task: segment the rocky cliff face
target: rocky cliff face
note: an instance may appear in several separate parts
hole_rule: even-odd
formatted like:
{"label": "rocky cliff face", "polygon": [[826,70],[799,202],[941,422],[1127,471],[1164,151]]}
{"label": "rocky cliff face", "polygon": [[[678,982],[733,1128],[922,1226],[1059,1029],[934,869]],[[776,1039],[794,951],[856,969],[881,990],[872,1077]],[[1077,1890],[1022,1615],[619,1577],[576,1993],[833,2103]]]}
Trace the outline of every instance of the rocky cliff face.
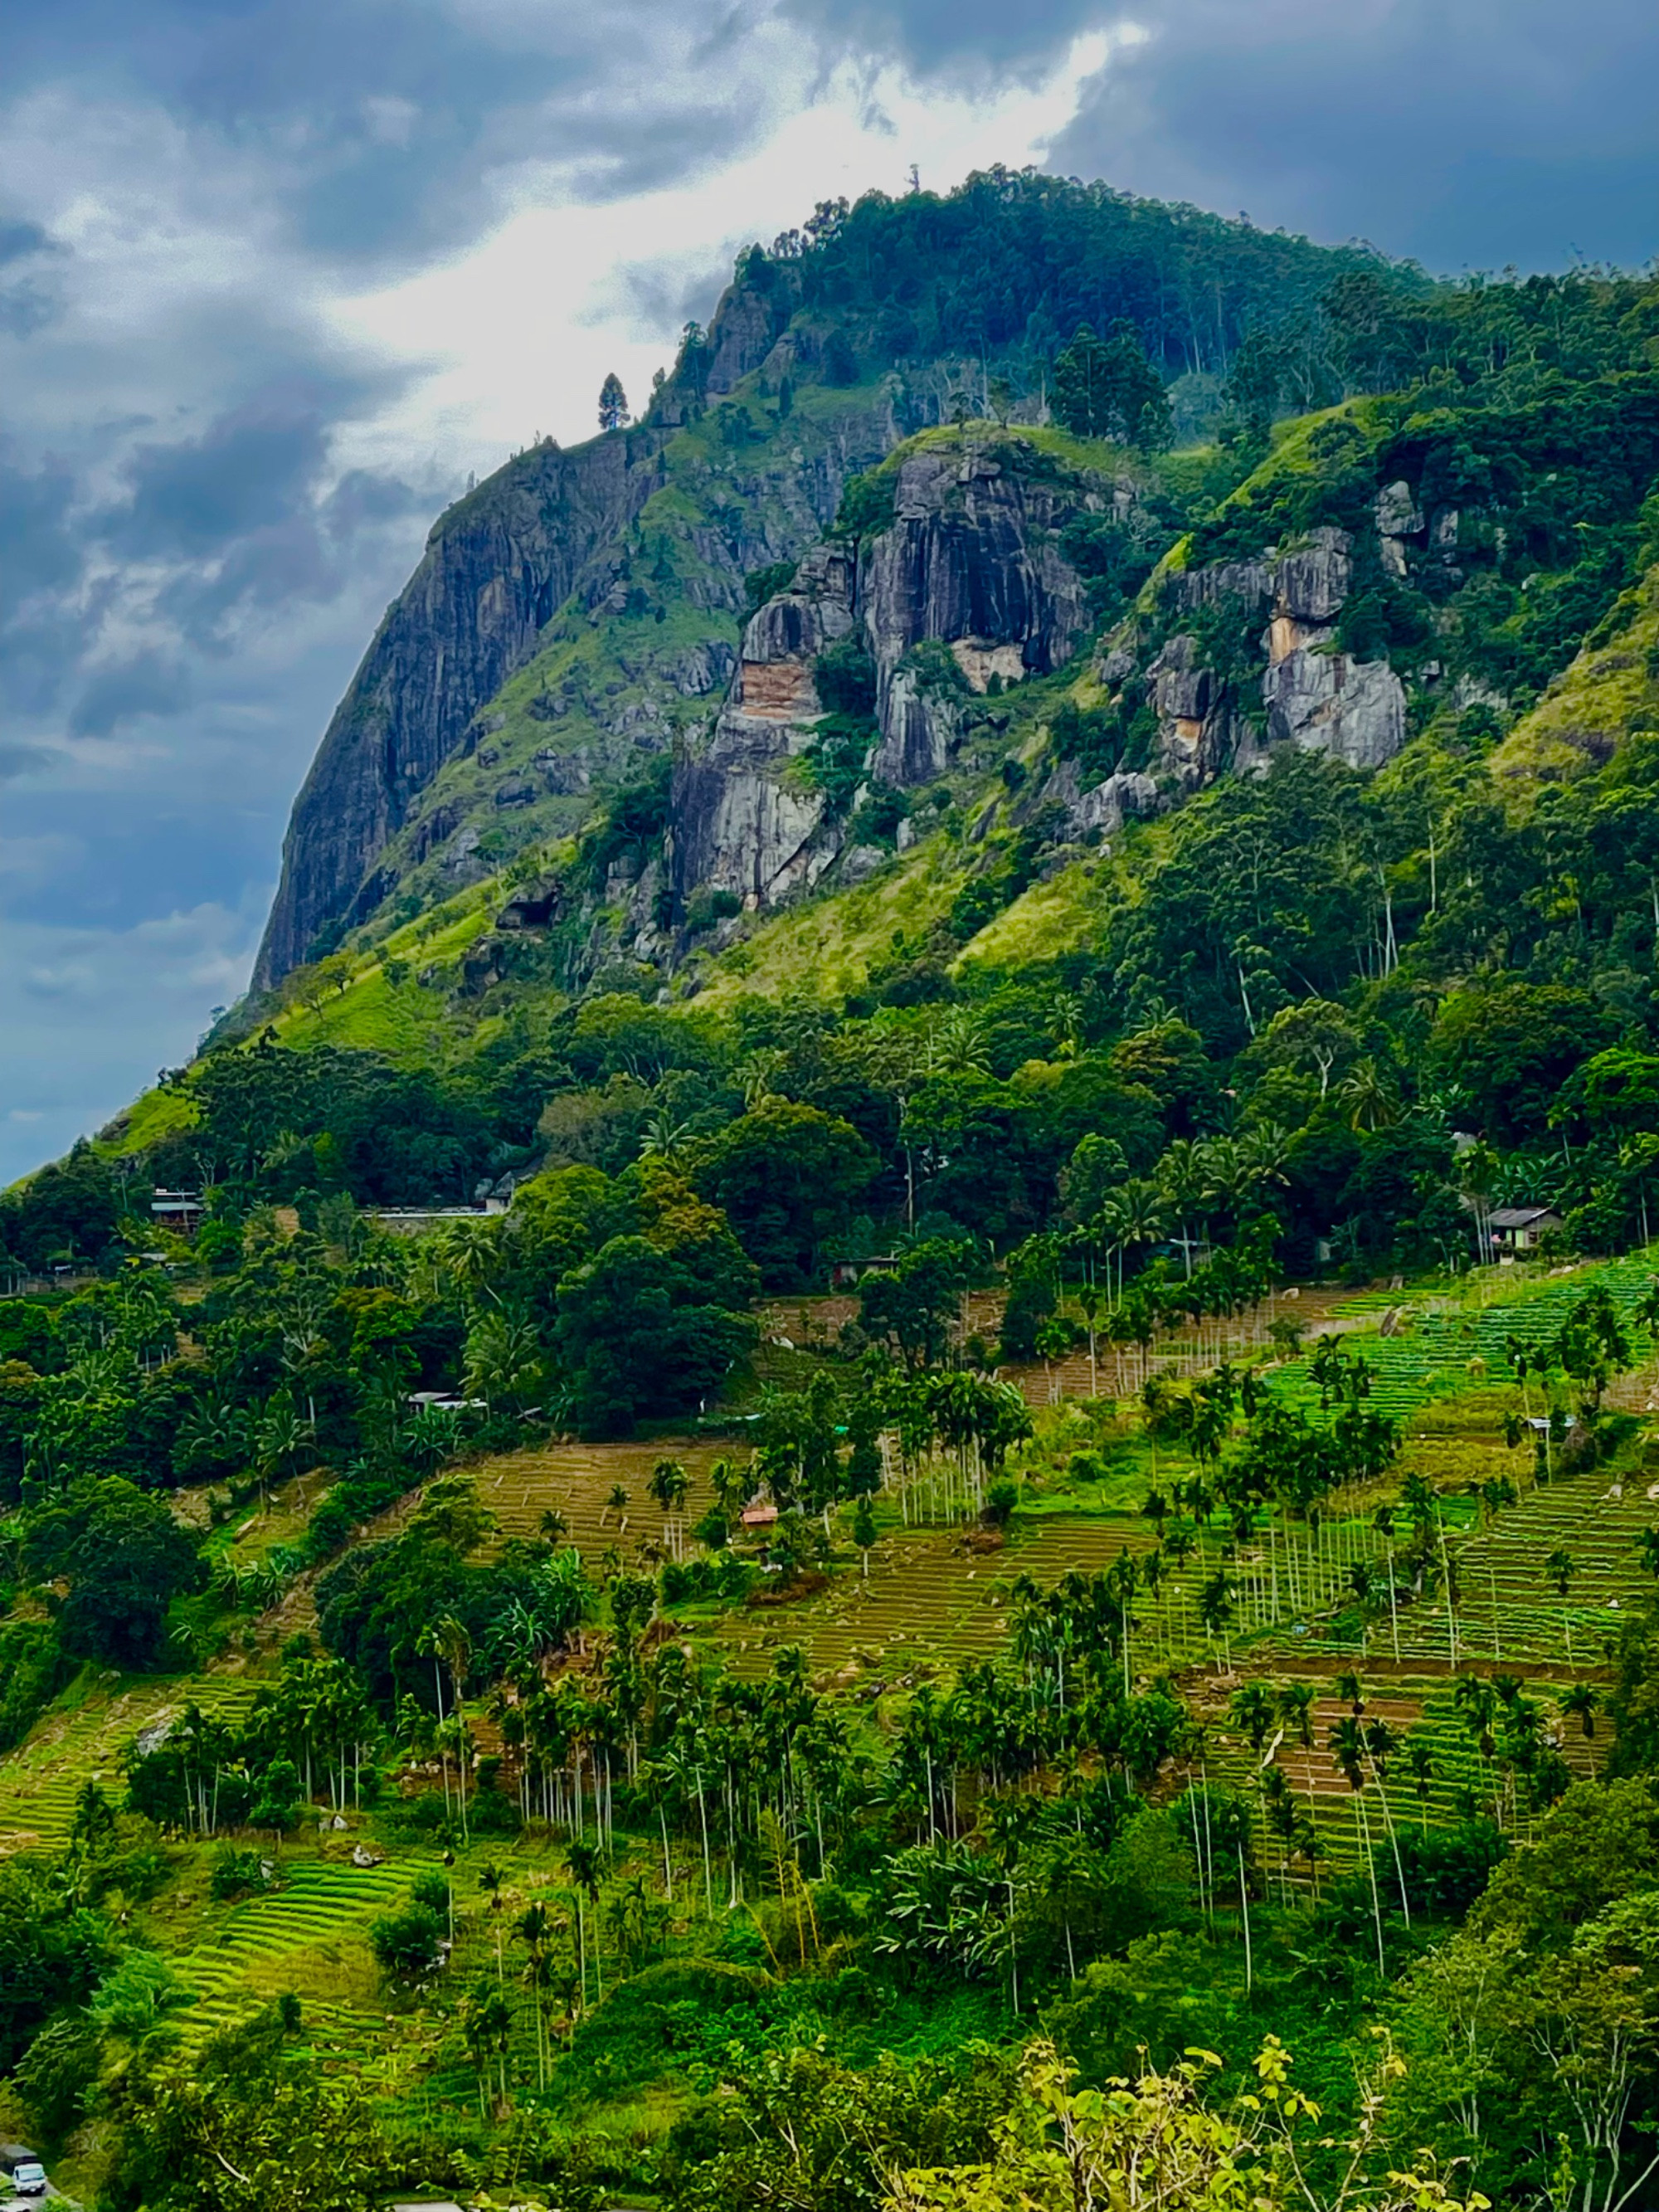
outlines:
{"label": "rocky cliff face", "polygon": [[[1158,720],[1158,766],[1182,789],[1196,788],[1224,769],[1249,770],[1265,766],[1272,745],[1284,744],[1327,753],[1356,769],[1376,769],[1396,755],[1406,739],[1406,701],[1399,678],[1385,659],[1362,661],[1336,647],[1336,621],[1353,587],[1354,540],[1344,531],[1324,526],[1285,553],[1248,562],[1220,563],[1170,575],[1161,590],[1162,612],[1168,634],[1143,672],[1146,695]],[[1199,623],[1185,628],[1184,619],[1218,613],[1243,631],[1261,625],[1254,643],[1265,664],[1258,674],[1207,649]],[[1102,664],[1107,681],[1135,680],[1136,657],[1120,647]]]}
{"label": "rocky cliff face", "polygon": [[[793,418],[781,392],[796,349],[780,332],[784,307],[740,283],[729,290],[711,326],[700,391],[670,383],[645,424],[564,453],[550,443],[522,454],[449,511],[434,529],[420,566],[386,617],[326,732],[290,818],[280,884],[252,980],[264,989],[396,894],[425,903],[490,872],[514,853],[575,828],[604,788],[639,771],[639,757],[667,750],[683,726],[731,677],[745,571],[799,553],[833,518],[847,477],[878,461],[902,435],[900,390],[872,404],[867,392]],[[731,441],[717,434],[701,394],[720,402],[746,378],[750,398]]]}
{"label": "rocky cliff face", "polygon": [[462,747],[475,713],[533,651],[541,630],[602,548],[612,542],[661,483],[665,431],[646,430],[599,440],[569,454],[548,447],[523,456],[448,513],[433,531],[420,567],[385,618],[329,728],[295,806],[284,848],[282,878],[255,969],[254,988],[265,988],[304,960],[318,932],[348,911],[374,863],[441,766]]}
{"label": "rocky cliff face", "polygon": [[828,831],[823,796],[802,770],[823,707],[813,682],[817,655],[855,629],[853,556],[842,547],[823,544],[805,556],[789,590],[764,604],[745,628],[736,679],[705,747],[690,751],[677,765],[668,839],[677,890],[682,901],[698,886],[733,894],[752,910],[815,883],[836,857],[840,839]]}
{"label": "rocky cliff face", "polygon": [[[834,817],[810,763],[824,707],[813,682],[816,657],[837,641],[854,637],[868,651],[874,683],[874,724],[862,767],[869,784],[909,790],[948,772],[976,695],[1065,665],[1085,634],[1088,615],[1079,578],[1056,546],[1057,528],[1083,505],[1104,503],[1098,489],[1023,474],[1015,446],[995,452],[955,444],[921,447],[896,465],[891,524],[863,540],[855,562],[848,547],[823,544],[803,561],[789,589],[762,607],[747,628],[732,692],[706,743],[690,747],[676,768],[669,836],[676,894],[682,903],[701,886],[735,894],[750,908],[770,905],[816,884],[832,868],[858,872],[862,848],[848,848],[846,823]],[[927,665],[917,647],[943,647],[945,658]]]}

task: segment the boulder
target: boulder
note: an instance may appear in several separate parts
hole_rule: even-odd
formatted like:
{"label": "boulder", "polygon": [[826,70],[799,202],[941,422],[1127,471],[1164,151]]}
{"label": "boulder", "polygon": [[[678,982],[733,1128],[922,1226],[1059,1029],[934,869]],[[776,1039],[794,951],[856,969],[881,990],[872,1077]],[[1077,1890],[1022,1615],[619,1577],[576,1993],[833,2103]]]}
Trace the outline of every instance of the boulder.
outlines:
{"label": "boulder", "polygon": [[1351,537],[1340,529],[1322,527],[1310,531],[1304,543],[1277,561],[1273,571],[1274,611],[1303,624],[1325,625],[1334,619],[1348,595],[1352,582]]}
{"label": "boulder", "polygon": [[1066,827],[1073,835],[1111,835],[1121,830],[1127,819],[1146,818],[1158,811],[1161,801],[1155,779],[1140,772],[1119,770],[1080,795],[1066,812]]}
{"label": "boulder", "polygon": [[1270,667],[1262,683],[1271,739],[1294,743],[1304,750],[1324,751],[1357,769],[1377,769],[1396,756],[1406,740],[1405,696],[1399,678],[1386,661],[1359,662],[1345,654],[1297,647]]}

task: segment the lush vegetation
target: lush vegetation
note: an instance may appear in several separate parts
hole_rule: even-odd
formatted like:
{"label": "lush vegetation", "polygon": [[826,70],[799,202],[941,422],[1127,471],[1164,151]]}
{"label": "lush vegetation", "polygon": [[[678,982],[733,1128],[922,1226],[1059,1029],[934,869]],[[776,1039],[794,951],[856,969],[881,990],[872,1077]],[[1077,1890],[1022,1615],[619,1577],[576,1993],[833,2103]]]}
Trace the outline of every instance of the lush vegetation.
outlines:
{"label": "lush vegetation", "polygon": [[[1098,635],[1067,671],[977,693],[936,641],[911,665],[961,711],[963,760],[923,793],[868,786],[873,665],[851,644],[817,664],[826,718],[799,771],[888,862],[879,878],[762,922],[717,902],[662,919],[679,966],[578,957],[611,885],[660,860],[670,799],[659,752],[557,850],[319,960],[102,1135],[0,1198],[0,2050],[7,2135],[38,2138],[100,2207],[359,2207],[421,2188],[555,2205],[979,2212],[1010,2206],[1622,2207],[1646,2201],[1659,2117],[1659,1531],[1652,1524],[1659,1310],[1649,1188],[1659,1156],[1659,628],[1654,616],[1652,284],[1598,275],[1464,288],[1049,179],[986,177],[953,197],[835,206],[742,266],[834,392],[897,359],[977,356],[984,389],[941,410],[1001,465],[1085,488],[1057,541],[1082,578]],[[1409,740],[1372,775],[1291,747],[1085,847],[1066,818],[1081,782],[1159,764],[1151,659],[1186,635],[1231,713],[1260,712],[1261,557],[1328,526],[1351,533],[1354,570],[1329,645],[1401,678]],[[848,483],[836,529],[860,540],[891,520],[891,463]],[[672,392],[710,452],[703,334],[690,333]],[[1215,445],[1174,447],[1202,379]],[[192,1194],[188,1237],[151,1212],[155,1189]],[[1060,428],[1010,422],[1049,383]],[[489,930],[508,898],[564,917]],[[1178,580],[1224,562],[1232,583],[1184,597]]]}

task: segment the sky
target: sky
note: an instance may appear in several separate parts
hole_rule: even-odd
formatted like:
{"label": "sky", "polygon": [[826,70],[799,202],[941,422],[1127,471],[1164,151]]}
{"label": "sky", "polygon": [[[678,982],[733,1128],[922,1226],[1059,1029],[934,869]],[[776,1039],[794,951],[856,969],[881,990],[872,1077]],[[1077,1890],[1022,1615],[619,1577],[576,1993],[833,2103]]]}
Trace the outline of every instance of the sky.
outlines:
{"label": "sky", "polygon": [[1647,261],[1659,247],[1659,14],[1631,0],[1354,0],[1322,14],[1261,0],[623,0],[580,9],[559,0],[9,0],[0,14],[0,1185],[98,1127],[194,1042],[244,985],[275,880],[286,812],[335,702],[446,501],[538,435],[586,437],[607,370],[641,397],[689,314],[706,315],[736,249],[796,224],[826,196],[955,184],[976,166],[1032,164],[1339,240],[1357,236],[1440,271]]}

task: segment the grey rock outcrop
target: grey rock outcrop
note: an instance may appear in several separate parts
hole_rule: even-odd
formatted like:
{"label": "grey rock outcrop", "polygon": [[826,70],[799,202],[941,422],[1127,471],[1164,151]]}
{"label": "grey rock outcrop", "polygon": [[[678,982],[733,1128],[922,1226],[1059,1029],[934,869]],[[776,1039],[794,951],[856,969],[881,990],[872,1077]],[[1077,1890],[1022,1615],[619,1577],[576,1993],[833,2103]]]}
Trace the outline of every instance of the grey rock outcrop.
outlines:
{"label": "grey rock outcrop", "polygon": [[1375,769],[1394,757],[1406,740],[1405,696],[1398,678],[1386,660],[1363,662],[1334,648],[1333,625],[1352,587],[1352,540],[1345,532],[1326,527],[1310,532],[1305,544],[1284,556],[1275,566],[1275,601],[1267,639],[1269,665],[1261,684],[1270,742],[1290,742],[1306,750],[1322,750],[1357,769]]}
{"label": "grey rock outcrop", "polygon": [[254,988],[267,988],[305,958],[315,934],[346,913],[372,864],[408,817],[412,802],[466,740],[474,715],[534,649],[538,634],[596,551],[627,526],[662,481],[660,454],[667,433],[647,429],[600,439],[569,453],[549,446],[533,449],[448,512],[434,527],[416,573],[388,612],[329,726],[294,809],[284,845],[282,878],[254,971]]}
{"label": "grey rock outcrop", "polygon": [[1147,818],[1159,811],[1164,802],[1156,781],[1147,774],[1120,769],[1085,790],[1076,764],[1070,761],[1059,763],[1043,787],[1042,805],[1063,807],[1066,835],[1073,840],[1109,836],[1120,831],[1127,820]]}
{"label": "grey rock outcrop", "polygon": [[[1265,767],[1274,743],[1326,752],[1355,768],[1373,769],[1393,757],[1406,740],[1405,696],[1398,678],[1385,660],[1363,662],[1335,648],[1335,626],[1353,583],[1352,540],[1340,529],[1322,526],[1279,556],[1183,571],[1166,580],[1164,603],[1179,615],[1231,603],[1246,627],[1265,612],[1261,643],[1267,664],[1259,681],[1266,727],[1241,696],[1244,676],[1206,665],[1197,635],[1182,630],[1169,637],[1145,672],[1147,698],[1158,717],[1159,767],[1185,788],[1196,788],[1227,769],[1247,771]],[[1407,486],[1390,486],[1377,501],[1379,524],[1423,528]]]}
{"label": "grey rock outcrop", "polygon": [[1085,631],[1088,616],[1080,580],[1054,543],[1058,526],[1080,504],[1077,490],[1022,476],[982,452],[930,448],[909,456],[897,471],[893,526],[866,544],[857,586],[860,613],[877,672],[877,717],[881,737],[872,772],[881,781],[903,788],[942,774],[963,721],[959,702],[900,665],[915,647],[931,641],[949,644],[966,690],[983,692],[994,673],[1006,682],[1064,665]]}
{"label": "grey rock outcrop", "polygon": [[1304,750],[1324,751],[1356,769],[1372,769],[1386,764],[1402,748],[1406,736],[1405,696],[1398,677],[1386,661],[1360,662],[1346,654],[1297,648],[1270,667],[1264,680],[1270,740],[1292,742]]}
{"label": "grey rock outcrop", "polygon": [[[824,709],[814,681],[815,659],[829,646],[854,635],[867,647],[875,675],[875,738],[864,766],[870,781],[902,789],[931,782],[947,772],[978,694],[1064,665],[1086,631],[1088,616],[1081,581],[1056,544],[1058,528],[1085,495],[1080,488],[1025,477],[977,448],[931,447],[908,457],[896,472],[892,525],[864,542],[856,567],[842,545],[825,543],[805,556],[788,590],[763,605],[747,627],[732,692],[707,742],[677,765],[670,813],[674,884],[682,903],[700,885],[735,892],[751,908],[769,906],[819,881],[837,861],[848,880],[869,871],[871,848],[842,853],[844,833],[801,763]],[[924,665],[915,648],[945,647],[944,658]]]}
{"label": "grey rock outcrop", "polygon": [[817,654],[854,629],[854,572],[851,556],[839,545],[823,544],[803,556],[790,589],[762,605],[745,629],[735,680],[706,750],[676,764],[668,839],[675,882],[682,898],[700,885],[733,893],[750,908],[771,904],[817,881],[836,856],[840,839],[826,830],[823,796],[793,764],[807,750],[822,708],[812,678]]}

